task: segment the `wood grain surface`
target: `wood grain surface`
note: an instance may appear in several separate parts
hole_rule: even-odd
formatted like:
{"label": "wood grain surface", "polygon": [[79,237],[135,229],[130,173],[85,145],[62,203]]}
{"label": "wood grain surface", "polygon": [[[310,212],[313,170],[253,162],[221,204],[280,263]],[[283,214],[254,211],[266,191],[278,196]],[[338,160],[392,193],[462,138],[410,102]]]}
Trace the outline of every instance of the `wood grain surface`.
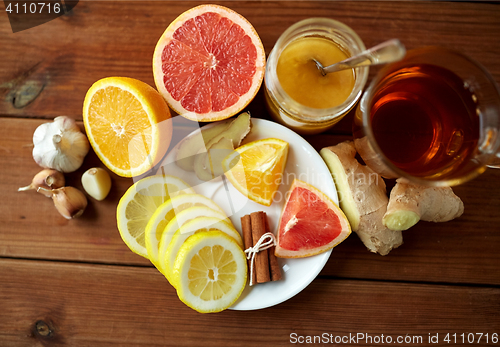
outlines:
{"label": "wood grain surface", "polygon": [[[201,3],[192,1],[80,1],[70,13],[40,26],[13,34],[2,2],[0,19],[0,191],[3,201],[0,205],[0,346],[196,346],[201,344],[222,346],[293,345],[293,336],[347,336],[359,333],[390,336],[394,345],[463,345],[460,333],[489,334],[489,342],[476,336],[473,345],[500,345],[491,341],[492,334],[500,332],[500,170],[487,170],[482,176],[453,189],[465,204],[465,213],[458,219],[445,223],[421,222],[403,234],[404,244],[384,257],[368,252],[355,234],[335,248],[329,260],[317,279],[295,297],[277,306],[261,310],[244,312],[230,310],[210,315],[199,314],[180,303],[174,290],[148,260],[132,253],[123,242],[117,230],[115,217],[117,202],[134,180],[112,175],[112,189],[108,198],[101,202],[89,199],[89,206],[81,218],[69,221],[58,215],[51,200],[32,191],[20,193],[17,189],[28,184],[40,168],[32,159],[32,135],[37,126],[59,115],[67,115],[81,122],[83,100],[88,89],[98,79],[109,76],[133,76],[154,86],[151,61],[156,42],[170,22],[184,11]],[[339,20],[353,28],[368,47],[396,36],[410,49],[430,45],[440,45],[460,50],[485,66],[496,81],[500,83],[500,2],[368,1],[218,1],[243,15],[254,25],[268,54],[281,33],[294,22],[311,17],[328,17]],[[351,138],[352,112],[330,131],[321,135],[305,137],[317,150]],[[88,168],[102,165],[91,149],[81,169],[65,176],[69,185],[81,188],[81,175]],[[268,118],[261,90],[248,108],[255,118]],[[176,117],[176,141],[199,126],[195,123]],[[400,336],[417,337],[410,343],[395,343]],[[456,334],[457,343],[445,343],[446,333]],[[361,339],[357,346],[383,345]],[[439,334],[439,343],[429,343],[429,337]]]}
{"label": "wood grain surface", "polygon": [[[40,169],[32,159],[30,140],[33,132],[44,120],[0,118],[0,149],[4,149],[0,162],[3,167],[13,169],[0,171],[0,188],[9,204],[0,210],[0,218],[3,222],[0,238],[0,255],[16,258],[47,259],[150,266],[150,261],[132,253],[122,241],[117,230],[115,218],[117,202],[134,180],[112,175],[113,185],[109,197],[100,203],[91,198],[83,217],[69,221],[60,216],[53,206],[52,201],[33,191],[18,192],[16,188],[29,184],[32,178]],[[436,282],[500,284],[500,253],[495,251],[500,243],[500,236],[498,224],[500,200],[500,170],[489,170],[479,178],[454,189],[457,195],[463,199],[466,211],[460,219],[445,223],[421,222],[404,233],[404,245],[391,252],[391,257],[382,257],[368,252],[355,234],[335,249],[330,260],[323,271],[324,275],[346,278],[362,278]],[[80,170],[66,176],[69,185],[81,188],[79,179],[84,171],[93,166],[102,166],[92,149]],[[318,150],[328,145],[333,145],[349,138],[345,136],[321,135],[309,138],[310,143]]]}
{"label": "wood grain surface", "polygon": [[[0,22],[0,35],[2,39],[2,61],[0,72],[0,115],[51,118],[62,114],[81,119],[82,101],[88,88],[98,79],[109,76],[124,76],[137,78],[154,86],[151,63],[153,52],[157,41],[169,23],[184,11],[200,3],[194,2],[140,1],[80,1],[70,15],[63,16],[36,28],[12,34],[9,22],[4,19]],[[253,25],[261,37],[265,49],[268,54],[281,33],[296,21],[311,17],[329,17],[343,22],[355,30],[368,47],[394,37],[401,39],[408,49],[430,45],[438,45],[459,49],[484,65],[498,81],[500,77],[497,51],[500,44],[500,8],[495,4],[462,3],[417,1],[405,2],[368,1],[364,2],[322,1],[236,1],[220,2],[245,16]]]}
{"label": "wood grain surface", "polygon": [[[329,335],[342,336],[361,333],[372,336],[389,336],[396,342],[399,336],[409,336],[413,339],[422,338],[422,345],[427,345],[429,333],[441,335],[441,343],[446,333],[461,333],[478,332],[493,334],[498,331],[498,299],[500,289],[469,286],[430,285],[358,280],[335,280],[317,279],[294,299],[269,309],[242,312],[229,310],[213,315],[201,315],[187,308],[178,300],[174,290],[160,273],[150,268],[4,259],[0,261],[0,283],[5,283],[1,291],[6,299],[0,303],[2,309],[0,339],[4,345],[15,346],[41,345],[52,346],[120,346],[124,344],[142,346],[191,346],[203,344],[213,346],[288,345],[299,336]],[[355,345],[366,346],[376,345],[365,337]],[[18,320],[8,319],[17,316]]]}

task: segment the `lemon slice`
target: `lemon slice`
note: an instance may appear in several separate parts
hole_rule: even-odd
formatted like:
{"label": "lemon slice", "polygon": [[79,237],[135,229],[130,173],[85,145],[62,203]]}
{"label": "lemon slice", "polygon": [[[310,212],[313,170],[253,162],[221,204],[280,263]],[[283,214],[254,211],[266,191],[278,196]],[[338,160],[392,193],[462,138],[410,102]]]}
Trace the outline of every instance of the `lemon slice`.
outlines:
{"label": "lemon slice", "polygon": [[194,234],[187,239],[180,248],[174,264],[173,274],[178,284],[177,293],[181,301],[195,310],[202,313],[219,312],[229,307],[238,299],[245,287],[247,278],[247,266],[245,254],[242,249],[234,239],[221,231],[207,231]]}
{"label": "lemon slice", "polygon": [[118,175],[126,177],[138,176],[146,172],[159,162],[166,152],[171,141],[172,129],[171,115],[168,107],[164,99],[154,88],[143,82],[135,79],[122,77],[108,77],[100,80],[93,84],[86,94],[83,109],[83,119],[86,132],[90,143],[101,161],[112,171]]}
{"label": "lemon slice", "polygon": [[187,238],[196,233],[207,231],[218,230],[225,233],[232,238],[243,248],[242,240],[240,235],[232,225],[225,220],[221,220],[216,217],[209,217],[201,216],[203,217],[198,217],[187,222],[176,231],[175,232],[166,251],[163,255],[162,263],[162,267],[164,270],[164,274],[171,284],[176,288],[178,284],[174,282],[173,275],[173,268],[178,251]]}
{"label": "lemon slice", "polygon": [[[168,223],[163,232],[161,238],[159,246],[159,259],[162,259],[164,256],[175,232],[187,222],[198,217],[214,217],[220,220],[225,220],[229,223],[229,220],[225,214],[207,207],[203,206],[194,206],[181,211]],[[160,270],[165,275],[166,270],[163,262],[159,262]]]}
{"label": "lemon slice", "polygon": [[224,211],[212,200],[204,196],[197,194],[184,194],[172,198],[160,205],[156,210],[145,227],[145,243],[149,259],[159,269],[158,248],[162,234],[169,221],[173,219],[179,212],[190,207],[197,206],[205,206],[224,214]]}
{"label": "lemon slice", "polygon": [[131,186],[121,198],[117,207],[117,226],[120,234],[123,240],[132,251],[148,259],[144,233],[146,225],[153,214],[160,205],[174,196],[181,194],[195,194],[194,190],[185,182],[177,177],[166,175],[157,175],[141,179]]}
{"label": "lemon slice", "polygon": [[285,167],[287,159],[289,144],[283,140],[271,138],[251,142],[237,148],[223,160],[222,166],[226,176],[235,188],[248,198],[263,205],[270,206],[274,196],[280,185]]}

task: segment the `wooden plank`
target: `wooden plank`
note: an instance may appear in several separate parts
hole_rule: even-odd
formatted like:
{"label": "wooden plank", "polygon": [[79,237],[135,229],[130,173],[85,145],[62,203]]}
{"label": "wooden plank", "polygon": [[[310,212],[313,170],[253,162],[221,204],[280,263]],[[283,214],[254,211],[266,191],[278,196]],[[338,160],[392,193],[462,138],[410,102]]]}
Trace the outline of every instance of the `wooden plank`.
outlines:
{"label": "wooden plank", "polygon": [[[82,218],[68,221],[58,214],[51,200],[33,191],[17,192],[18,187],[29,185],[35,174],[42,169],[32,159],[32,135],[37,126],[45,121],[36,120],[0,118],[0,139],[0,165],[2,169],[0,173],[0,190],[5,196],[7,202],[0,207],[0,256],[57,259],[70,259],[82,261],[116,262],[128,262],[138,264],[149,264],[147,260],[132,254],[121,240],[116,227],[115,213],[118,200],[132,183],[132,179],[124,179],[112,174],[112,188],[107,199],[99,202],[89,198],[89,204]],[[92,150],[79,171],[65,175],[67,184],[82,189],[80,178],[84,171],[95,166],[103,166]]]}
{"label": "wooden plank", "polygon": [[[65,259],[90,262],[119,263],[150,265],[149,261],[131,252],[121,240],[116,224],[116,208],[119,200],[128,188],[134,183],[134,179],[119,177],[108,170],[112,179],[112,188],[107,198],[101,202],[88,197],[88,205],[83,215],[79,219],[67,220],[58,214],[51,200],[34,191],[18,192],[18,188],[30,184],[34,175],[42,169],[32,159],[32,134],[38,126],[47,121],[41,120],[10,118],[0,118],[0,181],[0,189],[6,196],[8,203],[0,206],[0,256],[48,259]],[[67,185],[73,186],[83,191],[80,178],[86,170],[92,167],[105,167],[91,149],[80,169],[65,175]],[[173,143],[197,128],[187,125],[181,117],[177,117]]]}
{"label": "wooden plank", "polygon": [[[154,1],[80,1],[70,14],[34,28],[13,34],[6,16],[0,22],[0,61],[0,115],[52,118],[64,113],[80,120],[82,105],[86,92],[93,82],[103,77],[113,75],[134,77],[154,85],[151,69],[151,59],[156,42],[169,23],[181,13],[200,3],[196,2]],[[500,6],[490,3],[440,2],[393,2],[377,1],[359,2],[293,1],[287,2],[275,1],[249,2],[221,2],[245,16],[255,27],[261,38],[268,54],[280,34],[293,23],[305,18],[322,16],[337,19],[352,27],[369,47],[392,37],[399,37],[409,49],[426,45],[440,45],[459,49],[485,65],[491,72],[496,80],[500,82],[500,65],[497,58],[500,54]],[[254,106],[257,115],[265,112],[260,93]],[[350,129],[350,122],[345,129],[340,125],[335,129],[344,131]]]}
{"label": "wooden plank", "polygon": [[[100,203],[89,198],[89,207],[81,218],[68,221],[58,214],[50,200],[34,192],[17,192],[17,188],[28,184],[40,169],[31,158],[31,134],[43,120],[0,118],[0,189],[6,202],[0,206],[0,257],[65,260],[106,263],[130,264],[150,266],[149,261],[132,253],[121,240],[115,223],[115,211],[119,198],[134,181],[112,175],[113,186],[109,197]],[[500,284],[500,254],[497,250],[500,244],[498,207],[500,203],[500,170],[489,170],[481,177],[454,189],[465,202],[465,214],[457,220],[438,224],[421,222],[415,227],[404,233],[405,244],[385,257],[369,253],[354,234],[335,249],[322,274],[328,276],[347,278],[362,278],[438,282]],[[80,171],[66,175],[69,184],[81,188],[80,178],[83,171],[93,166],[102,165],[91,150]],[[309,141],[318,149],[350,138],[323,135],[308,137]]]}
{"label": "wooden plank", "polygon": [[[174,290],[158,271],[146,268],[14,260],[2,259],[0,263],[0,325],[0,345],[9,347],[42,345],[59,346],[194,345],[203,340],[204,345],[215,346],[255,345],[261,343],[267,345],[287,345],[300,337],[327,334],[327,339],[364,333],[373,337],[383,335],[397,341],[398,336],[409,336],[423,339],[421,345],[428,345],[429,335],[439,334],[439,346],[447,345],[443,340],[447,333],[456,334],[478,333],[491,334],[499,332],[500,288],[408,284],[371,281],[333,280],[317,279],[301,293],[286,302],[271,308],[245,312],[228,310],[214,315],[198,314],[179,301]],[[365,347],[375,345],[365,338],[357,344]],[[484,339],[475,345],[487,345]]]}

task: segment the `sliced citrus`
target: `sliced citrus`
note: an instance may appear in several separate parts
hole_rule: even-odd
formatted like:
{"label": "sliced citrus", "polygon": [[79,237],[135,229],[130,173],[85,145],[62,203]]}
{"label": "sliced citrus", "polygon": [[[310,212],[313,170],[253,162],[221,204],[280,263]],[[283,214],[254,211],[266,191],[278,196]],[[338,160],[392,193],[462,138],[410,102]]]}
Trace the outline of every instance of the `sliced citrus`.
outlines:
{"label": "sliced citrus", "polygon": [[198,217],[186,223],[175,232],[161,261],[163,262],[162,268],[164,269],[164,274],[172,285],[176,288],[178,286],[173,277],[173,268],[178,251],[187,238],[196,233],[207,231],[218,230],[225,233],[232,238],[243,248],[242,240],[240,235],[230,223],[224,220],[221,220],[215,217],[209,217],[201,216],[203,217]]}
{"label": "sliced citrus", "polygon": [[331,249],[344,240],[351,232],[350,226],[346,217],[339,207],[326,195],[314,187],[302,181],[295,179],[291,187],[278,225],[277,244],[275,251],[275,256],[286,258],[296,258],[310,256],[324,252]]}
{"label": "sliced citrus", "polygon": [[167,104],[155,89],[145,83],[135,79],[118,77],[108,77],[100,80],[93,84],[86,94],[83,109],[83,121],[89,141],[101,161],[112,171],[118,175],[126,177],[138,176],[148,171],[161,159],[168,149],[172,135],[171,116]]}
{"label": "sliced citrus", "polygon": [[121,198],[117,207],[117,226],[123,240],[132,251],[148,259],[147,250],[145,244],[145,228],[150,218],[160,205],[174,196],[181,194],[195,194],[194,190],[185,182],[177,177],[165,175],[166,176],[158,175],[144,178],[138,181],[129,188]]}
{"label": "sliced citrus", "polygon": [[269,138],[248,143],[238,148],[223,160],[222,165],[226,176],[236,189],[249,198],[259,203],[267,206],[271,205],[274,196],[280,185],[285,167],[287,159],[289,145],[285,141],[273,138]]}
{"label": "sliced citrus", "polygon": [[247,273],[247,266],[245,253],[233,238],[220,231],[207,231],[194,234],[187,239],[180,248],[175,261],[173,273],[177,280],[177,293],[181,301],[195,310],[202,313],[219,312],[229,307],[238,299],[246,285]]}
{"label": "sliced citrus", "polygon": [[158,207],[149,220],[145,228],[145,243],[149,259],[158,269],[159,267],[158,249],[162,234],[168,223],[181,211],[190,207],[197,206],[204,206],[223,213],[225,212],[212,200],[204,196],[197,194],[183,194],[174,197],[166,201]]}
{"label": "sliced citrus", "polygon": [[[177,213],[175,217],[168,223],[163,232],[161,238],[159,245],[159,259],[162,259],[164,256],[175,232],[186,223],[195,218],[200,217],[214,217],[220,220],[225,220],[229,222],[229,220],[225,214],[207,207],[203,206],[193,206]],[[167,273],[163,262],[159,262],[160,270],[163,274]]]}
{"label": "sliced citrus", "polygon": [[183,13],[169,25],[157,43],[153,58],[153,73],[157,88],[174,111],[188,119],[202,121],[214,121],[228,118],[240,112],[254,97],[259,89],[263,79],[265,67],[265,53],[261,40],[252,25],[241,15],[223,6],[207,4],[195,7]]}

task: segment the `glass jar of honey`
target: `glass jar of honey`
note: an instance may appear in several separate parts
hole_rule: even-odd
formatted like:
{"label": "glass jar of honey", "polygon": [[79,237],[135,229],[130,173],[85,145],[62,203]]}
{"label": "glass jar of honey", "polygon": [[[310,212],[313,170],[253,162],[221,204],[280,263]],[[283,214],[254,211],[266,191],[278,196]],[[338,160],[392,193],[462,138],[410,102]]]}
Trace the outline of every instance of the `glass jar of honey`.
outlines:
{"label": "glass jar of honey", "polygon": [[293,25],[282,34],[276,43],[267,60],[265,76],[265,98],[268,111],[275,120],[301,134],[307,135],[320,133],[330,128],[340,120],[354,107],[360,96],[368,78],[368,67],[363,67],[330,73],[323,76],[312,59],[318,60],[325,67],[360,53],[365,49],[365,45],[356,33],[346,25],[335,20],[324,18],[311,18],[299,22]]}

